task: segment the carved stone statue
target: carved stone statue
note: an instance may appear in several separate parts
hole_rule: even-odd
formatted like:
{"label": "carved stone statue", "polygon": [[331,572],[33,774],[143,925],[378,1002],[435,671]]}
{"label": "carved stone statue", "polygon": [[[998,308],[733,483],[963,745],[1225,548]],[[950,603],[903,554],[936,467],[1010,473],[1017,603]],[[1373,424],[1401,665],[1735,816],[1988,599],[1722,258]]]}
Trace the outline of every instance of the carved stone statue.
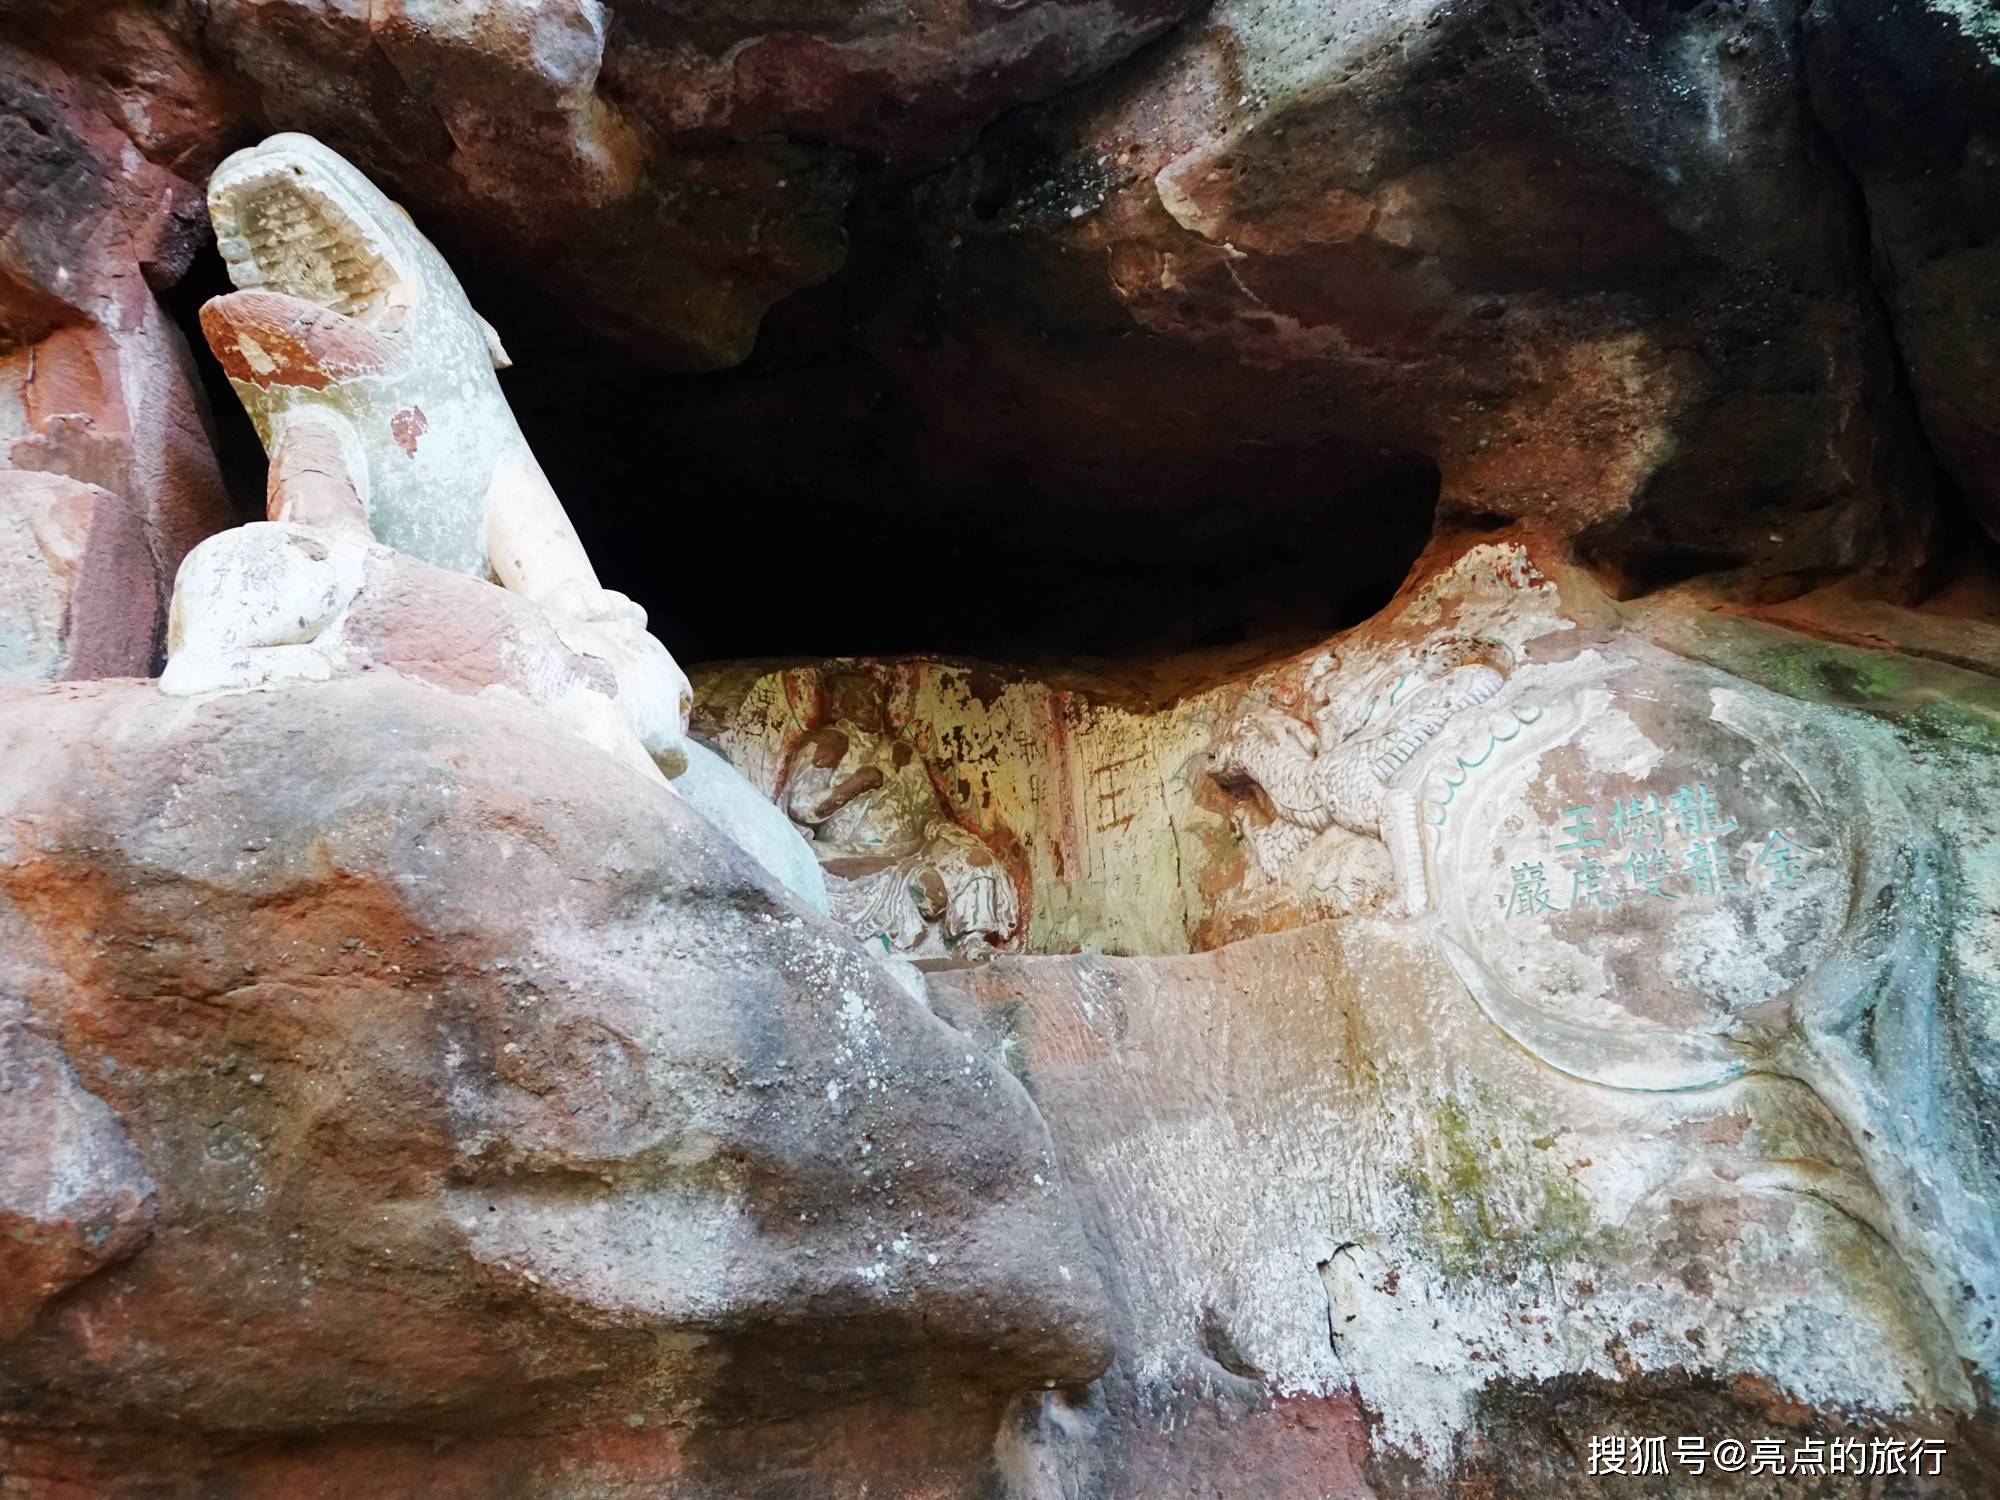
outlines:
{"label": "carved stone statue", "polygon": [[[398,207],[339,155],[306,136],[281,134],[225,160],[209,184],[210,214],[237,290],[202,308],[203,329],[270,453],[266,521],[219,534],[191,553],[175,582],[163,689],[178,696],[224,691],[390,666],[464,692],[513,692],[627,762],[674,777],[686,768],[687,679],[629,598],[601,587],[577,536],[517,427],[493,373],[505,357],[441,257]],[[450,573],[502,584],[522,605],[449,586]]]}
{"label": "carved stone statue", "polygon": [[888,728],[879,686],[866,675],[848,672],[827,680],[828,720],[793,750],[785,782],[784,807],[794,821],[809,831],[828,880],[833,913],[860,937],[907,956],[938,956],[1005,944],[1014,936],[1020,920],[1019,896],[1007,870],[983,842],[951,819],[916,748]]}
{"label": "carved stone statue", "polygon": [[508,362],[492,329],[471,307],[449,266],[403,211],[345,159],[307,135],[280,134],[224,160],[211,178],[207,199],[219,246],[238,291],[203,306],[202,329],[272,457],[272,518],[313,522],[358,500],[375,535],[390,546],[438,566],[491,579],[557,612],[588,619],[634,617],[637,606],[600,586],[580,541],[521,433],[494,374]]}
{"label": "carved stone statue", "polygon": [[1340,654],[1329,650],[1310,663],[1300,713],[1269,705],[1246,710],[1225,735],[1213,756],[1212,773],[1226,785],[1255,785],[1277,820],[1253,835],[1253,844],[1267,872],[1278,876],[1319,836],[1335,826],[1383,842],[1392,859],[1396,892],[1406,913],[1419,914],[1430,905],[1423,864],[1415,764],[1417,754],[1461,711],[1492,700],[1507,679],[1498,667],[1462,647],[1431,655],[1392,677],[1380,672],[1357,683],[1344,679]]}
{"label": "carved stone statue", "polygon": [[543,712],[578,736],[650,777],[679,776],[688,766],[687,679],[666,649],[650,634],[623,621],[583,621],[540,608],[520,596],[472,578],[429,566],[348,529],[273,520],[219,533],[189,554],[178,575],[169,619],[168,662],[159,684],[168,695],[188,696],[389,671],[462,694],[510,699]]}

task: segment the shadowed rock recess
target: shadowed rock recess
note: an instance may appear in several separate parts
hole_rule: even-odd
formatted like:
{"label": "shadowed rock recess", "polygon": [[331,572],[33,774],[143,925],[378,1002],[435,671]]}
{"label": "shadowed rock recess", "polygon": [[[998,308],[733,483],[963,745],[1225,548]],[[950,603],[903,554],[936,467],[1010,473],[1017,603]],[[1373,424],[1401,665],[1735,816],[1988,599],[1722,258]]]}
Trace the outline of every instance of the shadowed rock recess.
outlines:
{"label": "shadowed rock recess", "polygon": [[1987,1500],[2000,1486],[2000,22],[1981,0],[907,0],[857,7],[627,0],[0,0],[0,1500],[1548,1500]]}

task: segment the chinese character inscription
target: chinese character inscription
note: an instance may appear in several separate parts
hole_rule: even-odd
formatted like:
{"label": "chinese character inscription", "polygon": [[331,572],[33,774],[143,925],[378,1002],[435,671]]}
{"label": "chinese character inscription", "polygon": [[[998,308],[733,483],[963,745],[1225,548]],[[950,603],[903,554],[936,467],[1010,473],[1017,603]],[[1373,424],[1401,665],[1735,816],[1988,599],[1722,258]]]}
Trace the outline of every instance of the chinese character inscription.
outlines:
{"label": "chinese character inscription", "polygon": [[1505,919],[1608,912],[1637,903],[1706,904],[1727,901],[1757,901],[1762,893],[1800,881],[1817,851],[1784,826],[1752,828],[1730,812],[1706,782],[1681,785],[1663,796],[1652,788],[1565,807],[1554,830],[1553,859],[1531,858],[1509,863],[1495,897]]}

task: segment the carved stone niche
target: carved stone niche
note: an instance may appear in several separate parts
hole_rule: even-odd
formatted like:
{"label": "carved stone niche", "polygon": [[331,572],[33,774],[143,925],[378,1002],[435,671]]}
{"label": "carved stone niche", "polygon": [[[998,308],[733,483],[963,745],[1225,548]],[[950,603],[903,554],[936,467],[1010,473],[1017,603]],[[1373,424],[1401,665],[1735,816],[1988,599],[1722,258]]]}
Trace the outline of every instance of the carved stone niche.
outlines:
{"label": "carved stone niche", "polygon": [[1025,886],[1012,836],[1000,824],[990,797],[981,807],[953,759],[954,744],[936,726],[912,722],[910,682],[891,665],[838,659],[819,667],[795,667],[762,674],[734,714],[696,713],[696,729],[714,737],[736,769],[784,812],[807,840],[825,875],[827,899],[833,918],[869,947],[905,959],[975,959],[1022,946]]}

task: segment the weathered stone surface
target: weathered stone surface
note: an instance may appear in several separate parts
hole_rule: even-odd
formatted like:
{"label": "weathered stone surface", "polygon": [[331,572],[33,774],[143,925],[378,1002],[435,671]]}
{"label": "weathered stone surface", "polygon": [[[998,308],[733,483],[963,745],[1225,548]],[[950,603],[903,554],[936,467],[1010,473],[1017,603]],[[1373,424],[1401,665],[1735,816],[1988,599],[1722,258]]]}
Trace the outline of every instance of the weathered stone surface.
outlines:
{"label": "weathered stone surface", "polygon": [[[1420,854],[1392,853],[1383,835],[1386,792],[1360,756],[1367,816],[1349,811],[1350,829],[1306,789],[1289,822],[1255,780],[1266,761],[1245,742],[1286,740],[1294,752],[1355,730],[1412,723],[1386,700],[1404,684],[1435,673],[1442,684],[1478,681],[1454,727],[1470,734],[1514,720],[1483,679],[1499,675],[1481,660],[1514,666],[1530,640],[1555,628],[1555,589],[1517,545],[1464,547],[1455,559],[1445,547],[1436,572],[1388,611],[1326,649],[1228,673],[1221,681],[1174,690],[1076,671],[1046,682],[1027,672],[935,658],[772,667],[746,662],[697,672],[692,723],[770,797],[785,801],[809,737],[821,728],[830,685],[858,671],[878,680],[890,731],[940,772],[936,786],[951,817],[999,853],[1012,873],[1024,907],[1020,946],[1030,953],[1086,948],[1125,954],[1184,952],[1273,928],[1379,908],[1393,898],[1414,912],[1428,905]],[[1400,815],[1389,823],[1399,842],[1413,841],[1426,772],[1424,764],[1392,767]],[[1449,707],[1402,751],[1404,762],[1460,715]]]}
{"label": "weathered stone surface", "polygon": [[[1495,1453],[1495,1412],[1517,1427],[1539,1403],[1706,1413],[1711,1436],[1768,1441],[1771,1404],[1820,1424],[1860,1410],[1908,1437],[1974,1442],[1993,1390],[2000,1249],[1988,1115],[1999,1087],[1990,924],[1945,916],[1985,908],[1999,865],[1985,790],[1998,774],[1992,680],[1924,657],[1993,651],[1992,634],[1829,598],[1791,611],[1820,636],[1844,630],[1879,646],[1868,654],[1673,603],[1621,609],[1584,577],[1512,542],[1457,543],[1438,550],[1388,611],[1302,657],[1176,700],[1150,703],[945,663],[875,663],[902,736],[954,751],[960,805],[1005,817],[1029,875],[1027,955],[930,973],[933,1001],[968,1027],[981,1014],[1046,1113],[1108,1264],[1120,1358],[1100,1393],[1024,1416],[1012,1461],[1060,1493],[1147,1496],[1172,1472],[1256,1474],[1246,1493],[1351,1493],[1397,1474],[1420,1495],[1452,1476],[1534,1494],[1534,1474],[1577,1469],[1574,1452]],[[697,718],[757,781],[782,767],[817,677],[856,666],[697,673]],[[1370,773],[1371,815],[1345,821],[1351,761]],[[1948,1493],[1981,1493],[1977,1455],[1966,1456]],[[1474,669],[1482,691],[1438,695]],[[1399,797],[1410,828],[1375,814]]]}
{"label": "weathered stone surface", "polygon": [[586,620],[630,615],[630,601],[602,589],[573,527],[515,423],[493,372],[508,362],[494,331],[472,309],[451,268],[407,216],[352,164],[311,137],[281,133],[225,159],[208,181],[208,201],[218,247],[239,290],[202,308],[203,332],[275,462],[268,509],[273,520],[292,519],[279,450],[297,429],[313,433],[313,457],[301,467],[313,478],[342,480],[355,498],[353,519],[392,547],[440,567],[491,578],[552,609]]}
{"label": "weathered stone surface", "polygon": [[155,651],[159,614],[149,551],[139,517],[118,498],[95,486],[47,472],[0,470],[0,681],[22,682],[121,675],[145,670]]}
{"label": "weathered stone surface", "polygon": [[1200,774],[1214,725],[1241,697],[1240,685],[1227,685],[1164,704],[1122,701],[1109,684],[1081,678],[1056,685],[961,662],[918,659],[776,667],[748,662],[696,671],[692,729],[719,749],[763,795],[784,802],[800,749],[821,726],[828,683],[859,670],[878,679],[890,732],[942,772],[936,787],[949,816],[1000,854],[1021,896],[1020,947],[1029,953],[1062,952],[1081,946],[1117,953],[1182,952],[1193,943],[1210,905],[1204,849],[1230,837],[1219,794],[1209,799]]}
{"label": "weathered stone surface", "polygon": [[[1657,1493],[1790,1500],[1993,1495],[1999,1306],[2000,630],[1949,489],[1991,509],[1989,24],[1956,0],[1273,5],[1260,0],[921,0],[860,10],[419,0],[0,0],[0,664],[20,678],[141,673],[156,664],[160,591],[181,563],[166,679],[0,690],[0,1490],[34,1496],[631,1500],[1353,1500],[1647,1493],[1589,1468],[1599,1437],[1950,1446],[1928,1473],[1669,1474]],[[201,228],[193,183],[268,126],[318,129],[396,193],[540,347],[514,376],[584,534],[678,618],[802,633],[771,650],[940,634],[934,655],[740,664],[702,674],[691,741],[679,667],[599,578],[499,395],[503,355],[428,242],[347,163],[293,138],[217,171],[214,220],[240,291],[209,303],[203,328],[269,442],[268,521],[214,536],[213,457],[155,289],[182,274]],[[842,264],[845,279],[789,306],[739,377],[668,381],[606,351],[701,371],[743,359],[767,306]],[[969,618],[1013,666],[952,659]],[[1890,605],[1956,569],[1923,615]]]}
{"label": "weathered stone surface", "polygon": [[687,767],[673,782],[675,792],[716,826],[733,843],[770,871],[784,888],[811,909],[825,914],[829,908],[825,876],[811,847],[787,818],[721,755],[692,738],[686,742]]}
{"label": "weathered stone surface", "polygon": [[349,531],[272,522],[244,525],[210,539],[188,556],[176,582],[162,691],[186,698],[387,671],[464,695],[485,696],[535,710],[649,778],[677,775],[688,765],[685,731],[690,688],[678,665],[638,621],[585,622],[545,610],[519,594],[415,560]]}
{"label": "weathered stone surface", "polygon": [[98,1271],[134,1253],[147,1238],[155,1192],[112,1112],[82,1086],[57,1046],[28,1028],[26,1006],[11,998],[0,1003],[0,1339],[16,1339],[51,1301]]}
{"label": "weathered stone surface", "polygon": [[641,5],[621,15],[615,46],[606,58],[607,84],[634,99],[641,115],[690,133],[781,134],[906,161],[936,161],[968,146],[979,129],[1010,108],[1050,96],[1109,67],[1201,7],[1187,0],[912,0],[827,14],[764,0],[745,5],[705,2],[681,6]]}
{"label": "weathered stone surface", "polygon": [[759,316],[774,298],[836,270],[849,168],[838,150],[773,141],[699,143],[680,153],[656,150],[644,122],[595,90],[607,29],[604,9],[592,0],[552,7],[505,3],[472,8],[415,4],[368,9],[311,0],[231,0],[213,7],[205,40],[226,74],[239,79],[266,127],[322,135],[453,236],[468,244],[505,245],[518,272],[534,275],[602,332],[621,333],[659,357],[700,368],[729,363],[746,354]]}
{"label": "weathered stone surface", "polygon": [[861,341],[893,393],[881,406],[914,468],[947,493],[1006,478],[993,503],[1032,506],[1038,492],[1073,508],[1099,492],[1144,496],[1152,514],[1195,503],[1280,509],[1299,532],[1348,527],[1357,554],[1369,543],[1397,473],[1434,462],[1447,509],[1535,520],[1580,541],[1629,590],[1701,572],[1733,572],[1779,592],[1831,569],[1925,555],[1927,456],[1898,403],[1894,355],[1872,300],[1853,195],[1807,106],[1796,9],[1788,0],[1725,6],[1388,3],[1325,9],[1224,0],[1110,83],[1016,119],[922,191],[909,226],[926,247],[918,268],[886,255]]}
{"label": "weathered stone surface", "polygon": [[706,369],[744,358],[765,308],[784,294],[832,275],[845,253],[842,224],[859,159],[921,165],[947,157],[1003,111],[1058,92],[1113,65],[1195,8],[1190,0],[1061,0],[1025,5],[925,0],[835,15],[808,15],[793,7],[609,7],[596,0],[485,0],[476,6],[407,0],[367,8],[332,0],[221,0],[212,6],[111,3],[10,6],[9,29],[102,95],[105,111],[151,161],[205,169],[245,126],[321,134],[389,184],[453,238],[540,282],[596,331],[669,364]]}
{"label": "weathered stone surface", "polygon": [[978,958],[1013,942],[1020,927],[1019,893],[1014,875],[987,841],[958,822],[938,784],[950,776],[949,766],[932,760],[888,721],[888,694],[873,673],[833,673],[817,682],[806,709],[810,728],[790,749],[775,793],[789,820],[804,833],[825,873],[830,910],[858,939],[904,957]]}
{"label": "weathered stone surface", "polygon": [[[795,905],[665,787],[601,761],[518,711],[383,675],[189,702],[140,683],[12,691],[0,721],[8,776],[0,793],[0,966],[31,1027],[114,1118],[157,1191],[151,1239],[13,1332],[0,1361],[0,1449],[34,1494],[66,1493],[55,1478],[95,1473],[79,1440],[137,1453],[97,1494],[190,1493],[222,1483],[270,1496],[372,1472],[395,1495],[491,1494],[507,1472],[549,1474],[548,1494],[663,1493],[820,1493],[810,1452],[830,1413],[896,1401],[881,1446],[896,1462],[914,1424],[955,1455],[1013,1391],[1089,1381],[1105,1360],[1097,1278],[1050,1163],[1048,1139],[1020,1087],[835,930]],[[473,1475],[447,1448],[426,1468],[383,1424],[492,1445]],[[770,1448],[729,1436],[763,1422]],[[569,1436],[598,1432],[587,1463]],[[291,1433],[281,1457],[254,1440]]]}
{"label": "weathered stone surface", "polygon": [[592,0],[459,6],[415,0],[367,9],[315,0],[228,0],[214,6],[206,40],[247,85],[267,126],[320,134],[407,196],[460,242],[500,249],[519,273],[535,275],[599,332],[673,365],[705,369],[743,359],[765,308],[783,294],[832,275],[844,255],[842,225],[858,151],[935,160],[1005,109],[1059,90],[1123,57],[1191,8],[1184,0],[991,6],[940,0],[819,18],[784,7],[606,7]]}
{"label": "weathered stone surface", "polygon": [[[143,214],[182,217],[191,200],[188,190],[225,151],[227,138],[237,128],[241,105],[227,79],[219,77],[201,45],[207,7],[176,0],[136,5],[127,0],[10,0],[4,9],[7,41],[50,62],[66,77],[61,92],[86,95],[93,118],[88,125],[71,124],[89,134],[110,127],[126,138],[145,162],[182,182],[171,195],[140,206]],[[194,241],[181,240],[175,254],[183,256]],[[70,178],[64,191],[76,191],[82,184]],[[150,263],[176,276],[165,260]],[[183,221],[198,232],[198,221]]]}
{"label": "weathered stone surface", "polygon": [[165,285],[178,278],[201,239],[199,186],[134,151],[102,90],[18,45],[12,32],[4,42],[5,82],[0,104],[8,143],[0,192],[9,227],[0,245],[0,353],[41,342],[61,329],[115,318],[120,325],[134,322],[148,284]]}
{"label": "weathered stone surface", "polygon": [[1900,348],[1935,452],[1992,533],[2000,529],[2000,260],[2000,19],[1974,0],[1914,0],[1885,6],[1857,0],[1813,0],[1804,13],[1814,106],[1866,195],[1875,277],[1890,308]]}
{"label": "weathered stone surface", "polygon": [[[53,646],[7,664],[8,677],[142,674],[154,669],[172,575],[185,551],[230,518],[187,350],[152,293],[182,274],[202,232],[198,188],[140,152],[118,114],[144,111],[142,100],[75,77],[8,42],[0,42],[0,341],[0,469],[67,477],[72,515],[40,581],[21,576],[34,559],[22,550],[22,527],[49,533],[51,489],[40,480],[7,480],[21,509],[7,542],[17,628]],[[64,558],[82,557],[99,583],[73,604]],[[73,515],[86,491],[95,514],[86,524]],[[32,621],[25,618],[29,598],[42,600]],[[159,129],[171,136],[164,99]]]}
{"label": "weathered stone surface", "polygon": [[[1908,1436],[1948,1438],[1947,1495],[1983,1494],[1980,1458],[1955,1423],[1969,1402],[1956,1357],[1914,1275],[1856,1211],[1881,1208],[1847,1133],[1806,1087],[1774,1075],[1683,1096],[1597,1090],[1541,1065],[1485,1023],[1413,928],[1352,918],[1178,959],[1014,958],[931,976],[936,1004],[964,1024],[984,1014],[1049,1120],[1093,1237],[1120,1252],[1107,1263],[1119,1357],[1094,1400],[1051,1396],[1022,1418],[1017,1464],[1047,1476],[1040,1494],[1151,1497],[1194,1474],[1203,1495],[1472,1494],[1482,1472],[1500,1494],[1537,1495],[1536,1469],[1582,1482],[1588,1439],[1608,1433],[1800,1440],[1851,1408],[1888,1417]],[[1692,1370],[1727,1397],[1692,1415],[1654,1397]],[[1578,1380],[1604,1383],[1598,1410],[1565,1412],[1557,1393]],[[1547,1414],[1553,1430],[1520,1432],[1528,1413]],[[1789,1415],[1769,1426],[1756,1392]],[[1514,1396],[1515,1424],[1492,1420]]]}

